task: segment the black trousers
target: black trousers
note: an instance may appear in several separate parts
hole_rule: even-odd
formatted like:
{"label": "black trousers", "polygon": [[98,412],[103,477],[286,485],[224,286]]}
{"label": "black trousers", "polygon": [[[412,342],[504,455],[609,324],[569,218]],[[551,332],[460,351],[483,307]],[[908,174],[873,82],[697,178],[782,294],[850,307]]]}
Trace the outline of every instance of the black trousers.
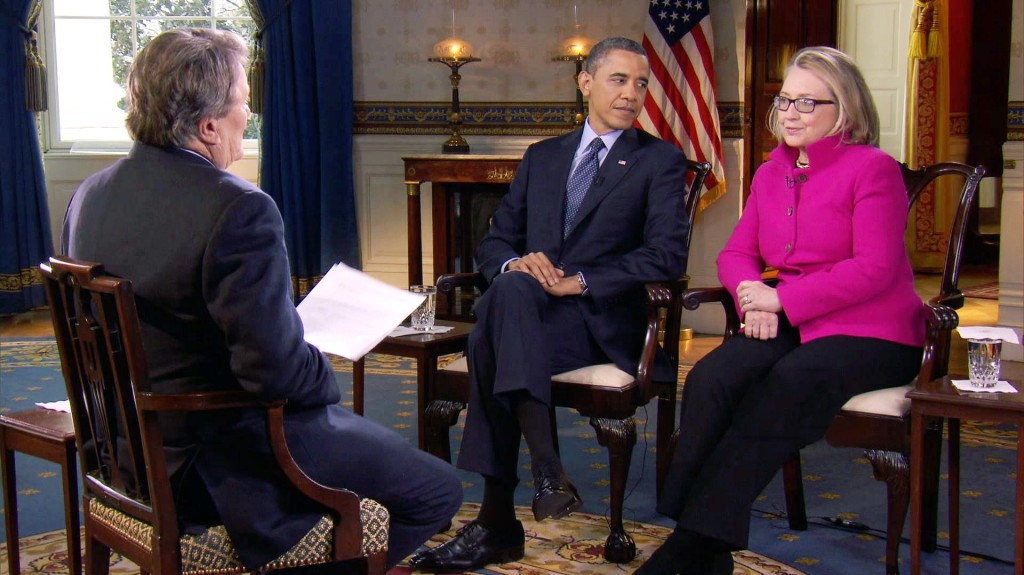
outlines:
{"label": "black trousers", "polygon": [[518,484],[518,457],[522,431],[512,411],[510,400],[518,394],[526,394],[546,404],[551,405],[551,375],[589,365],[609,361],[587,329],[579,308],[579,297],[554,297],[547,294],[537,280],[525,273],[511,272],[498,275],[475,308],[477,319],[467,344],[471,391],[466,423],[457,467],[498,479],[513,487]]}
{"label": "black trousers", "polygon": [[782,320],[777,338],[765,342],[740,335],[729,339],[698,362],[686,378],[680,409],[680,435],[657,511],[677,519],[679,527],[719,540],[728,550],[747,547],[751,505],[778,470],[799,449],[822,438],[833,418],[850,398],[862,392],[908,384],[920,369],[922,349],[879,339],[847,336],[826,337],[801,344],[798,331]]}

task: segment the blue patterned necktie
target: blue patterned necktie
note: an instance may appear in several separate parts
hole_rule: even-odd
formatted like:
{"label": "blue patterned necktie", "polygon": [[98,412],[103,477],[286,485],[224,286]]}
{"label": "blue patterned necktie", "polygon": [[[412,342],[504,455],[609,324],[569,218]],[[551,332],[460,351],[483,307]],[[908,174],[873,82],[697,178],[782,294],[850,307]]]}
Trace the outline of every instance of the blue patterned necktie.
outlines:
{"label": "blue patterned necktie", "polygon": [[584,198],[594,181],[599,168],[599,161],[598,154],[605,147],[602,138],[598,137],[593,139],[586,149],[581,160],[568,180],[566,196],[565,213],[563,225],[563,238],[567,237],[572,228],[575,217]]}

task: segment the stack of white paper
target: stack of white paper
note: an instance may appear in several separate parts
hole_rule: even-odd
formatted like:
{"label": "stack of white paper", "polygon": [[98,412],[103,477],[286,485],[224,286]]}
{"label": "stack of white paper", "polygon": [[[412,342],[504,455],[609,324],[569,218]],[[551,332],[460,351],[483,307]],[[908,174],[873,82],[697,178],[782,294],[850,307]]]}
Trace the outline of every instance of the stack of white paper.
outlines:
{"label": "stack of white paper", "polygon": [[297,309],[304,326],[305,340],[323,351],[354,360],[360,359],[382,340],[420,304],[424,297],[394,287],[375,279],[364,273],[339,263],[335,265],[298,305]]}

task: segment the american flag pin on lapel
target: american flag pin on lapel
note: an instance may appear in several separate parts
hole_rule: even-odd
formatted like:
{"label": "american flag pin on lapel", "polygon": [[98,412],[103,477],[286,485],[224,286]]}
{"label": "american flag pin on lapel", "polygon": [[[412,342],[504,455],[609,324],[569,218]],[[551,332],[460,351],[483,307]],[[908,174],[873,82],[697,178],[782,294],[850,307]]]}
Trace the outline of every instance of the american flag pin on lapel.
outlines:
{"label": "american flag pin on lapel", "polygon": [[625,166],[626,165],[626,161],[624,160],[620,160],[616,163],[621,166]]}

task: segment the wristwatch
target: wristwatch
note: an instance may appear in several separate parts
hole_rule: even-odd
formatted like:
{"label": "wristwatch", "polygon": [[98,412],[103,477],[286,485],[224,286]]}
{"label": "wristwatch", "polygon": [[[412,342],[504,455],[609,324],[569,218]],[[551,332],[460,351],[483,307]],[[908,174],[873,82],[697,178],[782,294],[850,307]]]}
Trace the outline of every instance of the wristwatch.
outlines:
{"label": "wristwatch", "polygon": [[580,296],[586,295],[589,289],[587,284],[582,273],[583,272],[578,272],[576,276],[579,285],[582,291]]}

